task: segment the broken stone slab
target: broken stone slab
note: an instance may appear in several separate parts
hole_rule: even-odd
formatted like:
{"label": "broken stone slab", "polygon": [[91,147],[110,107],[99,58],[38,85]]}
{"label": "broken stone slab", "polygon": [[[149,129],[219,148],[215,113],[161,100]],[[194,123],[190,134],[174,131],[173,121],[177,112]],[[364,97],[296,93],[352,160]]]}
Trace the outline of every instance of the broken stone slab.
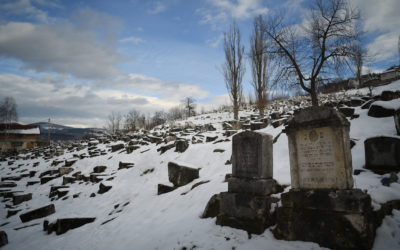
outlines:
{"label": "broken stone slab", "polygon": [[22,222],[27,222],[35,219],[42,218],[55,213],[55,208],[53,204],[52,204],[36,209],[32,210],[26,213],[20,215],[20,218]]}
{"label": "broken stone slab", "polygon": [[105,171],[107,167],[105,166],[97,166],[93,168],[93,172],[96,173],[101,173]]}
{"label": "broken stone slab", "polygon": [[7,235],[4,231],[0,231],[0,247],[1,247],[8,244],[8,239]]}
{"label": "broken stone slab", "polygon": [[65,175],[71,173],[74,169],[70,167],[61,167],[57,170],[59,170],[59,174],[61,175]]}
{"label": "broken stone slab", "polygon": [[394,118],[395,125],[397,133],[397,135],[400,135],[400,109],[399,109],[395,111]]}
{"label": "broken stone slab", "polygon": [[43,223],[43,230],[50,234],[54,231],[55,231],[57,235],[63,234],[72,229],[74,229],[82,226],[86,224],[94,222],[96,218],[94,217],[89,217],[85,218],[67,218],[59,219],[54,223],[49,223],[46,219]]}
{"label": "broken stone slab", "polygon": [[199,169],[188,167],[183,164],[174,162],[169,162],[168,165],[168,173],[169,181],[171,182],[177,187],[185,185],[189,183],[195,179],[199,178]]}
{"label": "broken stone slab", "polygon": [[39,175],[39,179],[40,178],[47,175],[55,175],[59,173],[59,170],[57,169],[50,169],[52,170],[48,170],[44,172],[43,172]]}
{"label": "broken stone slab", "polygon": [[220,194],[214,194],[210,199],[207,204],[205,208],[201,217],[202,218],[211,218],[215,217],[219,214],[220,208]]}
{"label": "broken stone slab", "polygon": [[73,183],[77,180],[76,179],[75,177],[67,176],[63,176],[63,178],[62,185],[71,184],[69,183]]}
{"label": "broken stone slab", "polygon": [[379,136],[375,137],[369,138],[364,141],[365,153],[365,168],[372,170],[376,173],[381,174],[400,171],[400,137]]}
{"label": "broken stone slab", "polygon": [[158,151],[156,152],[160,152],[160,154],[162,154],[171,149],[175,147],[175,144],[173,143],[171,143],[164,146],[162,146],[156,150]]}
{"label": "broken stone slab", "polygon": [[368,112],[368,116],[379,118],[393,116],[396,110],[400,108],[400,99],[393,99],[395,100],[387,101],[377,101],[372,103],[370,107]]}
{"label": "broken stone slab", "polygon": [[270,212],[272,203],[277,199],[269,196],[257,196],[241,193],[222,192],[220,195],[220,212],[217,217],[216,223],[217,225],[228,226],[244,230],[249,233],[262,234],[266,228],[270,226],[274,223],[272,215]]}
{"label": "broken stone slab", "polygon": [[57,175],[55,176],[45,176],[40,178],[40,183],[43,184],[44,184],[50,181],[59,177],[61,177]]}
{"label": "broken stone slab", "polygon": [[266,124],[262,122],[254,122],[250,123],[250,128],[252,131],[262,129],[268,126],[266,125],[268,124]]}
{"label": "broken stone slab", "polygon": [[139,149],[140,147],[141,146],[133,145],[128,145],[126,148],[127,153],[129,154],[133,152],[135,150]]}
{"label": "broken stone slab", "polygon": [[217,136],[213,136],[215,137],[209,136],[206,137],[206,142],[210,142],[214,141],[219,137]]}
{"label": "broken stone slab", "polygon": [[99,184],[99,187],[98,194],[102,194],[108,192],[112,187],[111,183],[103,182]]}
{"label": "broken stone slab", "polygon": [[182,153],[186,151],[189,146],[189,142],[186,140],[177,140],[175,143],[175,152],[178,152]]}
{"label": "broken stone slab", "polygon": [[111,145],[111,151],[114,152],[115,152],[124,148],[124,144],[122,142],[121,144]]}
{"label": "broken stone slab", "polygon": [[381,179],[381,181],[382,185],[386,186],[390,186],[390,184],[397,182],[399,179],[396,173],[392,172],[393,173],[390,173],[389,177],[385,177]]}
{"label": "broken stone slab", "polygon": [[130,163],[126,162],[125,163],[123,162],[119,162],[119,166],[118,170],[123,169],[128,169],[134,167],[134,163]]}
{"label": "broken stone slab", "polygon": [[66,189],[70,187],[68,186],[63,185],[61,186],[54,186],[50,187],[50,189],[49,198],[50,198],[57,195],[57,190],[62,189]]}
{"label": "broken stone slab", "polygon": [[65,160],[65,167],[70,167],[79,159],[71,159],[69,160]]}
{"label": "broken stone slab", "polygon": [[159,195],[170,192],[176,189],[176,187],[172,187],[167,185],[162,184],[158,184],[158,188],[157,195]]}
{"label": "broken stone slab", "polygon": [[7,213],[7,218],[8,218],[15,215],[16,214],[21,211],[21,209],[17,209],[15,210],[8,210]]}
{"label": "broken stone slab", "polygon": [[14,182],[0,182],[0,188],[11,187],[15,187],[18,185]]}
{"label": "broken stone slab", "polygon": [[355,111],[355,109],[350,107],[340,107],[339,110],[341,112],[347,117],[352,117]]}
{"label": "broken stone slab", "polygon": [[28,201],[32,199],[32,193],[29,193],[27,194],[13,195],[13,205],[17,205],[23,202]]}

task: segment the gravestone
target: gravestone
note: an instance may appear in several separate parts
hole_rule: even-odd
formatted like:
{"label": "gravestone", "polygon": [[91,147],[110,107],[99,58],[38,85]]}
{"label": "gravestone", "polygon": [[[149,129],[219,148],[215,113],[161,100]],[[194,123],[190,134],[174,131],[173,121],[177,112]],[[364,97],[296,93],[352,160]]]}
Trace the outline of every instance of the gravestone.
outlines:
{"label": "gravestone", "polygon": [[285,132],[288,136],[289,148],[291,181],[292,189],[288,192],[281,195],[282,206],[276,209],[277,225],[273,232],[276,238],[288,240],[313,241],[324,247],[336,249],[371,249],[375,236],[375,230],[370,196],[359,189],[353,189],[352,166],[349,133],[350,124],[341,112],[329,107],[311,107],[295,112],[294,117],[285,128]]}
{"label": "gravestone", "polygon": [[376,137],[369,138],[364,141],[365,153],[365,167],[371,170],[376,173],[381,174],[396,172],[400,171],[400,138],[397,136],[380,136]]}
{"label": "gravestone", "polygon": [[262,234],[267,226],[272,225],[271,205],[274,200],[270,195],[277,192],[279,186],[273,178],[273,159],[272,136],[268,134],[250,131],[246,131],[233,136],[232,151],[232,177],[228,179],[228,192],[224,192],[220,193],[220,209],[216,223],[220,225],[233,227],[245,230],[250,233]]}

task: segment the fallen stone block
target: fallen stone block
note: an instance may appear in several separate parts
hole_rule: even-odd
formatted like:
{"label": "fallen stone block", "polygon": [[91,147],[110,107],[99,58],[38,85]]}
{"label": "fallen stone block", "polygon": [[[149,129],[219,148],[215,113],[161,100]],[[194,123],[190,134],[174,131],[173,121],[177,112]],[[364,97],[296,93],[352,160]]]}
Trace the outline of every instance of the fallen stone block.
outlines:
{"label": "fallen stone block", "polygon": [[92,223],[97,218],[93,218],[90,217],[86,218],[67,218],[59,219],[54,223],[49,223],[46,219],[43,223],[43,230],[50,234],[54,231],[55,231],[57,235],[63,234],[72,229],[74,229],[82,226],[89,223]]}
{"label": "fallen stone block", "polygon": [[157,194],[159,195],[170,192],[176,189],[176,187],[173,187],[162,184],[158,184],[158,190]]}
{"label": "fallen stone block", "polygon": [[77,160],[78,159],[71,159],[69,160],[65,160],[65,167],[69,167],[73,165]]}
{"label": "fallen stone block", "polygon": [[61,167],[57,170],[59,170],[59,174],[61,175],[65,175],[71,173],[74,169],[70,167]]}
{"label": "fallen stone block", "polygon": [[32,210],[26,213],[20,215],[20,218],[22,222],[27,222],[35,219],[42,218],[55,213],[55,208],[53,204],[52,204],[36,209]]}
{"label": "fallen stone block", "polygon": [[115,152],[124,148],[124,144],[121,143],[121,144],[112,145],[111,147],[111,151],[114,152]]}
{"label": "fallen stone block", "polygon": [[0,182],[0,188],[11,187],[15,187],[18,185],[14,182]]}
{"label": "fallen stone block", "polygon": [[189,142],[186,140],[177,140],[175,143],[175,151],[178,152],[182,153],[186,151],[189,146]]}
{"label": "fallen stone block", "polygon": [[121,169],[128,169],[134,167],[134,163],[129,163],[119,162],[119,169],[118,167],[119,171]]}
{"label": "fallen stone block", "polygon": [[169,162],[168,165],[168,173],[169,181],[173,183],[177,187],[185,185],[189,183],[195,179],[199,178],[199,169],[192,168],[173,162]]}
{"label": "fallen stone block", "polygon": [[379,174],[389,173],[396,172],[400,171],[400,140],[398,137],[381,136],[369,138],[364,141],[365,153],[365,167]]}
{"label": "fallen stone block", "polygon": [[32,193],[27,193],[29,194],[13,195],[13,205],[17,205],[23,202],[28,201],[32,199]]}
{"label": "fallen stone block", "polygon": [[104,183],[100,183],[99,188],[98,194],[102,194],[108,192],[112,187],[109,183],[103,182]]}
{"label": "fallen stone block", "polygon": [[219,214],[220,208],[220,195],[218,194],[214,194],[210,199],[207,204],[201,217],[202,218],[210,218],[215,217]]}
{"label": "fallen stone block", "polygon": [[4,231],[0,231],[0,247],[1,247],[8,244],[8,239],[7,235]]}
{"label": "fallen stone block", "polygon": [[400,99],[394,99],[396,100],[388,101],[377,101],[372,103],[370,107],[368,112],[368,116],[379,118],[384,117],[389,117],[394,115],[396,110],[400,108]]}

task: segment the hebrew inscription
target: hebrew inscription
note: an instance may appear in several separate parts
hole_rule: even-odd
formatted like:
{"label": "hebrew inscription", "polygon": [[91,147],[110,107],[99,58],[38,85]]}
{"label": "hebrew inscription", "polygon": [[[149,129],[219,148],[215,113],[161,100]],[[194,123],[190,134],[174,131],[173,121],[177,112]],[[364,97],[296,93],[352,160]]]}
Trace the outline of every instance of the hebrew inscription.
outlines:
{"label": "hebrew inscription", "polygon": [[335,159],[334,144],[333,145],[334,135],[329,127],[322,127],[313,129],[303,130],[296,132],[296,139],[298,159],[299,183],[302,188],[328,188],[335,185],[337,181],[337,163]]}

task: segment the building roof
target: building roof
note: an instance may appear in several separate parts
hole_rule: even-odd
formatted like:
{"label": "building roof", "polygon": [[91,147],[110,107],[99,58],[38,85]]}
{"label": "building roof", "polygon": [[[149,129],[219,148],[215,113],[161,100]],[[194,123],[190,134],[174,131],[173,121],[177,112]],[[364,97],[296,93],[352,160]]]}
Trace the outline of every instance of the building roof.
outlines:
{"label": "building roof", "polygon": [[40,134],[40,130],[39,126],[35,125],[24,125],[16,123],[6,124],[2,123],[1,125],[0,123],[0,134],[6,134],[4,133],[13,134],[25,134],[36,135]]}

